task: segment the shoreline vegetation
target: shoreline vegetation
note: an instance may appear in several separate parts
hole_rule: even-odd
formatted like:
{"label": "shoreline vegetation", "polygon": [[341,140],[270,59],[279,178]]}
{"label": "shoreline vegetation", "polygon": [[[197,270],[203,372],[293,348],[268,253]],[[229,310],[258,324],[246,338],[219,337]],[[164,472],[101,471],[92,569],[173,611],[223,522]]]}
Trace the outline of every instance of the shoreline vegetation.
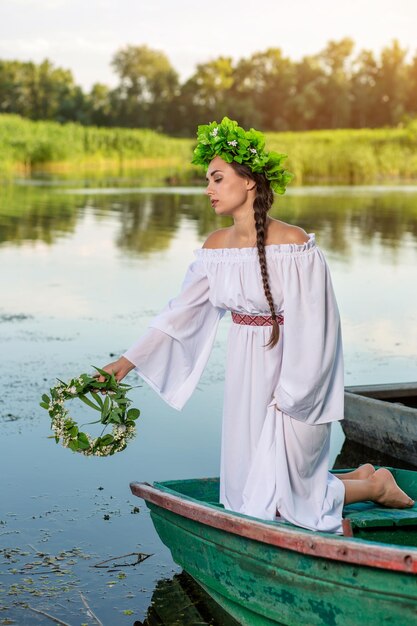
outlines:
{"label": "shoreline vegetation", "polygon": [[[0,180],[12,182],[17,177],[84,175],[87,179],[106,175],[125,176],[143,174],[145,179],[151,172],[153,182],[175,185],[203,185],[202,171],[189,163],[196,140],[172,137],[147,129],[106,128],[69,123],[62,124],[46,121],[33,121],[14,114],[0,114]],[[395,128],[365,129],[341,129],[266,133],[267,148],[288,154],[286,166],[295,176],[292,186],[323,184],[341,185],[399,183],[417,183],[417,118]]]}

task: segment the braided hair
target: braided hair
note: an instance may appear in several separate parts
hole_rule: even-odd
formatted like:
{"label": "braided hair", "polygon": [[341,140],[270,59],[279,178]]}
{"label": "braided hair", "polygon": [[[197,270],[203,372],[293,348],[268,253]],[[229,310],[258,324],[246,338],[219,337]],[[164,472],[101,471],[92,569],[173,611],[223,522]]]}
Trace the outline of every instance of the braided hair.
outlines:
{"label": "braided hair", "polygon": [[247,166],[235,162],[230,163],[238,176],[254,180],[256,187],[256,195],[253,206],[256,231],[256,242],[264,292],[269,306],[272,319],[272,331],[271,336],[266,346],[271,348],[275,346],[279,339],[279,327],[275,310],[272,294],[270,289],[265,249],[265,242],[267,231],[267,214],[273,203],[274,197],[269,181],[264,174],[254,172]]}

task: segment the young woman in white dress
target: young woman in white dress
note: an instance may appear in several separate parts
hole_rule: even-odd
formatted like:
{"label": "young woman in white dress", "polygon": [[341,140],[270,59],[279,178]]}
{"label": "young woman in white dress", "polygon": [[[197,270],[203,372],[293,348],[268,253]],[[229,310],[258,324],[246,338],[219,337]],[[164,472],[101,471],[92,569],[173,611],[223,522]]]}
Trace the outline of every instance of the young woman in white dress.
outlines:
{"label": "young woman in white dress", "polygon": [[278,165],[285,156],[263,151],[263,136],[256,131],[245,131],[225,117],[222,122],[199,127],[199,141],[193,162],[207,165],[207,195],[216,214],[233,217],[233,225],[213,232],[195,254],[180,292],[151,323],[147,331],[123,356],[103,368],[120,380],[133,369],[173,407],[181,409],[196,387],[211,351],[218,323],[227,310],[233,318],[229,334],[226,363],[220,478],[220,502],[228,509],[270,521],[278,515],[292,523],[308,529],[341,533],[343,504],[371,500],[389,507],[404,508],[415,504],[398,486],[389,470],[366,464],[338,478],[328,471],[328,463],[331,422],[343,419],[343,359],[339,314],[326,261],[312,234],[308,235],[303,229],[269,217],[268,212],[273,202],[273,188],[282,194],[291,175]]}

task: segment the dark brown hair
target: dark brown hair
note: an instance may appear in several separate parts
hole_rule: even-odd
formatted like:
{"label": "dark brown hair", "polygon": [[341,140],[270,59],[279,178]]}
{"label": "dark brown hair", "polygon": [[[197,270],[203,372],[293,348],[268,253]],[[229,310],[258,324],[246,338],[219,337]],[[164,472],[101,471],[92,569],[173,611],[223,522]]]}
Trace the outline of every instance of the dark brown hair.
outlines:
{"label": "dark brown hair", "polygon": [[254,172],[247,166],[233,161],[230,163],[237,175],[243,178],[249,178],[255,182],[256,188],[256,196],[254,202],[254,216],[256,231],[257,245],[258,255],[264,291],[270,309],[272,320],[272,331],[270,339],[266,345],[271,348],[275,346],[279,339],[279,327],[269,283],[267,264],[265,250],[265,243],[267,232],[267,214],[273,203],[274,197],[269,181],[264,174]]}

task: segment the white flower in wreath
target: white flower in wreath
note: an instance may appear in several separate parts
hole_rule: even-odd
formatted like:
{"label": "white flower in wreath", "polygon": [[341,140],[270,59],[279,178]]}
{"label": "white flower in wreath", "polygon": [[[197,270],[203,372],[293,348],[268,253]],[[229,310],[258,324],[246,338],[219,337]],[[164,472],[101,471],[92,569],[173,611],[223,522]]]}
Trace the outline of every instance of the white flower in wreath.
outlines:
{"label": "white flower in wreath", "polygon": [[257,154],[257,150],[255,148],[251,148],[249,149],[251,153],[256,154]]}
{"label": "white flower in wreath", "polygon": [[218,135],[218,131],[219,131],[218,127],[217,127],[213,129],[210,134],[212,135],[210,136],[216,137]]}
{"label": "white flower in wreath", "polygon": [[236,147],[238,144],[237,140],[232,140],[227,142],[230,146]]}
{"label": "white flower in wreath", "polygon": [[[127,409],[131,403],[126,396],[127,391],[132,388],[127,385],[117,385],[117,396],[114,387],[106,390],[109,396],[110,406],[102,401],[94,402],[92,397],[87,403],[91,406],[95,403],[101,414],[100,422],[106,426],[112,424],[112,434],[94,438],[78,429],[76,420],[71,417],[64,405],[65,400],[76,398],[84,399],[87,394],[95,391],[96,381],[85,373],[78,378],[79,382],[84,384],[82,390],[77,390],[76,379],[72,379],[67,385],[60,383],[50,389],[50,396],[43,394],[40,406],[48,411],[51,421],[51,427],[56,443],[61,443],[64,447],[68,447],[84,455],[106,456],[125,449],[128,441],[134,438],[135,432],[135,421],[141,412],[137,409]],[[122,407],[122,414],[119,414],[119,419],[127,420],[127,424],[123,423],[119,424],[112,421],[108,422],[107,418],[116,408],[119,412]],[[107,377],[106,383],[116,384],[110,381],[110,376],[101,370],[97,370]]]}

